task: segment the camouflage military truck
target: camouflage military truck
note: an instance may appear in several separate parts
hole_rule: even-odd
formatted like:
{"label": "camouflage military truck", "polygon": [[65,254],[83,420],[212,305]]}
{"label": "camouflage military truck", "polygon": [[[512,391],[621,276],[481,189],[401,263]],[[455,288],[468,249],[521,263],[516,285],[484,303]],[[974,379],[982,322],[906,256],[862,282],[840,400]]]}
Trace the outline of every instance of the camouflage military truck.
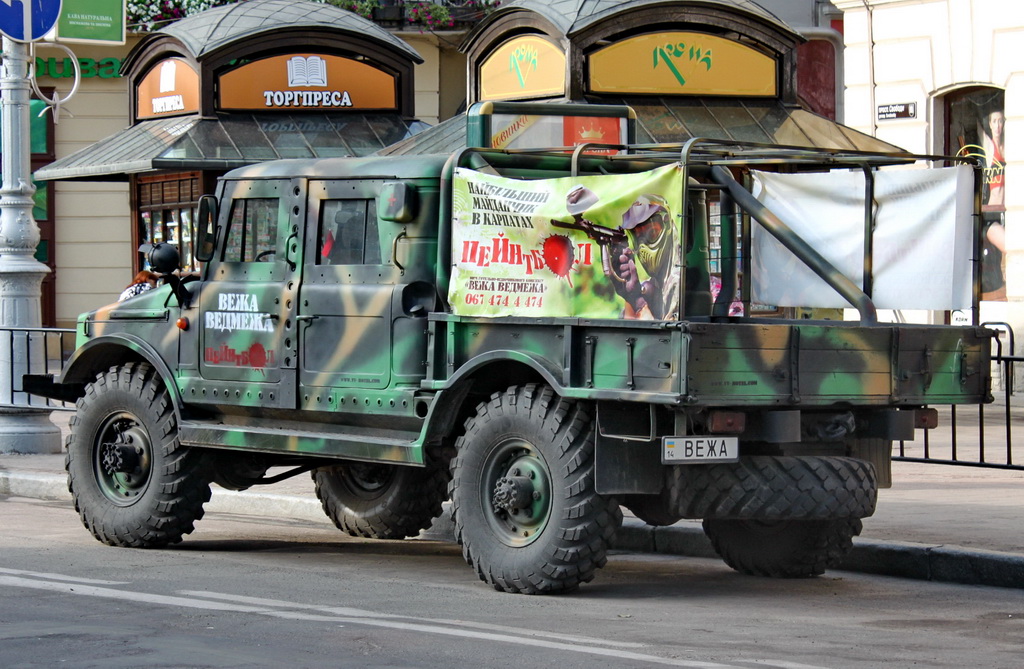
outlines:
{"label": "camouflage military truck", "polygon": [[[411,538],[430,525],[450,498],[457,540],[479,577],[499,590],[535,594],[573,590],[602,567],[625,508],[652,526],[699,518],[718,554],[740,572],[782,577],[812,576],[838,564],[875,508],[877,489],[889,485],[891,445],[937,423],[933,405],[988,402],[990,331],[979,327],[878,323],[875,306],[894,285],[879,269],[882,248],[855,253],[863,274],[839,267],[756,194],[774,190],[774,178],[859,177],[858,187],[824,199],[853,201],[856,230],[898,228],[874,181],[915,157],[694,141],[682,146],[587,147],[530,151],[466,150],[454,155],[277,161],[234,170],[199,204],[196,256],[204,262],[198,276],[181,275],[174,246],[153,246],[149,260],[164,280],[158,288],[79,317],[76,349],[59,378],[26,377],[27,390],[78,403],[66,449],[69,486],[84,525],[101,541],[114,546],[157,547],[179,542],[201,517],[213,483],[235,491],[311,471],[316,494],[336,527],[354,536],[383,539]],[[826,320],[791,306],[833,307],[857,308],[858,320]],[[784,293],[814,285],[828,298],[802,304]],[[968,228],[964,260],[970,288],[976,230]],[[941,290],[934,276],[929,290],[911,289],[913,300]]]}

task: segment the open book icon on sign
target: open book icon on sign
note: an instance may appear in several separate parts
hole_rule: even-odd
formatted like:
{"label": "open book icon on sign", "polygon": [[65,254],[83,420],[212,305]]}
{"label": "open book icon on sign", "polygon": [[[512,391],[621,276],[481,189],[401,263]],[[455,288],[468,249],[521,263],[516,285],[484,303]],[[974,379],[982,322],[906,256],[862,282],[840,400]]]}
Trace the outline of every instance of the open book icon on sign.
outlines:
{"label": "open book icon on sign", "polygon": [[288,83],[290,87],[307,86],[327,87],[327,63],[322,57],[313,55],[308,57],[296,56],[287,61]]}

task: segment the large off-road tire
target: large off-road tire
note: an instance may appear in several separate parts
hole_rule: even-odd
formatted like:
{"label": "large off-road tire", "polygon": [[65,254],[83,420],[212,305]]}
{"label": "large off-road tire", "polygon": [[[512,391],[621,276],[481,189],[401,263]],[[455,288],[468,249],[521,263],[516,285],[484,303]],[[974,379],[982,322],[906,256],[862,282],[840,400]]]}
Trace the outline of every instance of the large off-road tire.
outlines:
{"label": "large off-road tire", "polygon": [[446,499],[448,478],[447,472],[437,467],[422,468],[406,466],[353,462],[312,471],[316,494],[325,512],[338,528],[352,536],[381,539],[401,539],[416,535],[442,513],[442,502]]}
{"label": "large off-road tire", "polygon": [[177,421],[168,392],[151,366],[144,363],[130,363],[113,367],[88,384],[70,422],[71,434],[67,443],[66,469],[68,473],[68,486],[83,523],[99,541],[115,546],[150,548],[176,543],[193,530],[195,521],[202,517],[204,503],[210,499],[209,473],[204,453],[181,445],[178,439]]}
{"label": "large off-road tire", "polygon": [[528,385],[509,388],[477,406],[477,414],[466,422],[465,434],[457,440],[457,456],[452,462],[451,492],[457,540],[462,544],[464,557],[482,579],[497,589],[515,593],[540,594],[567,592],[592,579],[597,569],[605,565],[607,548],[622,518],[617,502],[596,493],[594,481],[594,426],[584,404],[558,397],[548,385]]}
{"label": "large off-road tire", "polygon": [[836,567],[853,548],[852,537],[860,534],[862,524],[859,519],[845,519],[800,521],[766,521],[705,519],[703,527],[715,550],[731,568],[746,574],[783,578],[800,578],[820,575],[827,569]]}
{"label": "large off-road tire", "polygon": [[741,520],[826,520],[842,518],[862,518],[874,514],[877,490],[873,466],[863,460],[848,457],[830,456],[748,456],[735,463],[675,466],[670,474],[670,491],[671,507],[683,518],[707,518]]}

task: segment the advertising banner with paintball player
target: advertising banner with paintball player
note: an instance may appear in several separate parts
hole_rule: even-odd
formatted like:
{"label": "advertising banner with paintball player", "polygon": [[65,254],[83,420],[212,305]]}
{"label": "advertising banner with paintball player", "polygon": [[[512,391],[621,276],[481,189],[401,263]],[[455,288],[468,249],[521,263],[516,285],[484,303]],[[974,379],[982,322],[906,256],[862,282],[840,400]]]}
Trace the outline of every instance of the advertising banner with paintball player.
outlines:
{"label": "advertising banner with paintball player", "polygon": [[453,312],[460,315],[495,316],[616,318],[659,320],[679,317],[679,276],[681,265],[683,173],[682,165],[674,164],[643,173],[528,180],[509,179],[459,168],[454,180],[452,251],[453,269],[448,299]]}

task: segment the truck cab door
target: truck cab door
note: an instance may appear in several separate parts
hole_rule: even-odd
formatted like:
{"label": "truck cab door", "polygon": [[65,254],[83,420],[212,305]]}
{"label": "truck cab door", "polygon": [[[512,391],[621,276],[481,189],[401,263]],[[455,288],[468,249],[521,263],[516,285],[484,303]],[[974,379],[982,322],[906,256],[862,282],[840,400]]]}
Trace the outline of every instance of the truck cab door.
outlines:
{"label": "truck cab door", "polygon": [[224,187],[220,225],[223,240],[208,270],[207,280],[200,294],[201,352],[199,367],[202,380],[201,397],[189,397],[190,401],[291,408],[295,407],[295,382],[297,341],[295,335],[298,286],[302,264],[302,238],[305,214],[302,180],[269,180],[227,181]]}
{"label": "truck cab door", "polygon": [[377,214],[376,196],[383,182],[375,179],[315,181],[309,182],[308,219],[317,232],[308,236],[301,299],[299,307],[300,364],[299,375],[301,406],[311,409],[332,410],[343,396],[350,401],[359,394],[346,393],[346,389],[377,390],[387,388],[391,380],[391,339],[392,303],[395,290],[394,266],[390,264],[391,248],[383,244]]}

